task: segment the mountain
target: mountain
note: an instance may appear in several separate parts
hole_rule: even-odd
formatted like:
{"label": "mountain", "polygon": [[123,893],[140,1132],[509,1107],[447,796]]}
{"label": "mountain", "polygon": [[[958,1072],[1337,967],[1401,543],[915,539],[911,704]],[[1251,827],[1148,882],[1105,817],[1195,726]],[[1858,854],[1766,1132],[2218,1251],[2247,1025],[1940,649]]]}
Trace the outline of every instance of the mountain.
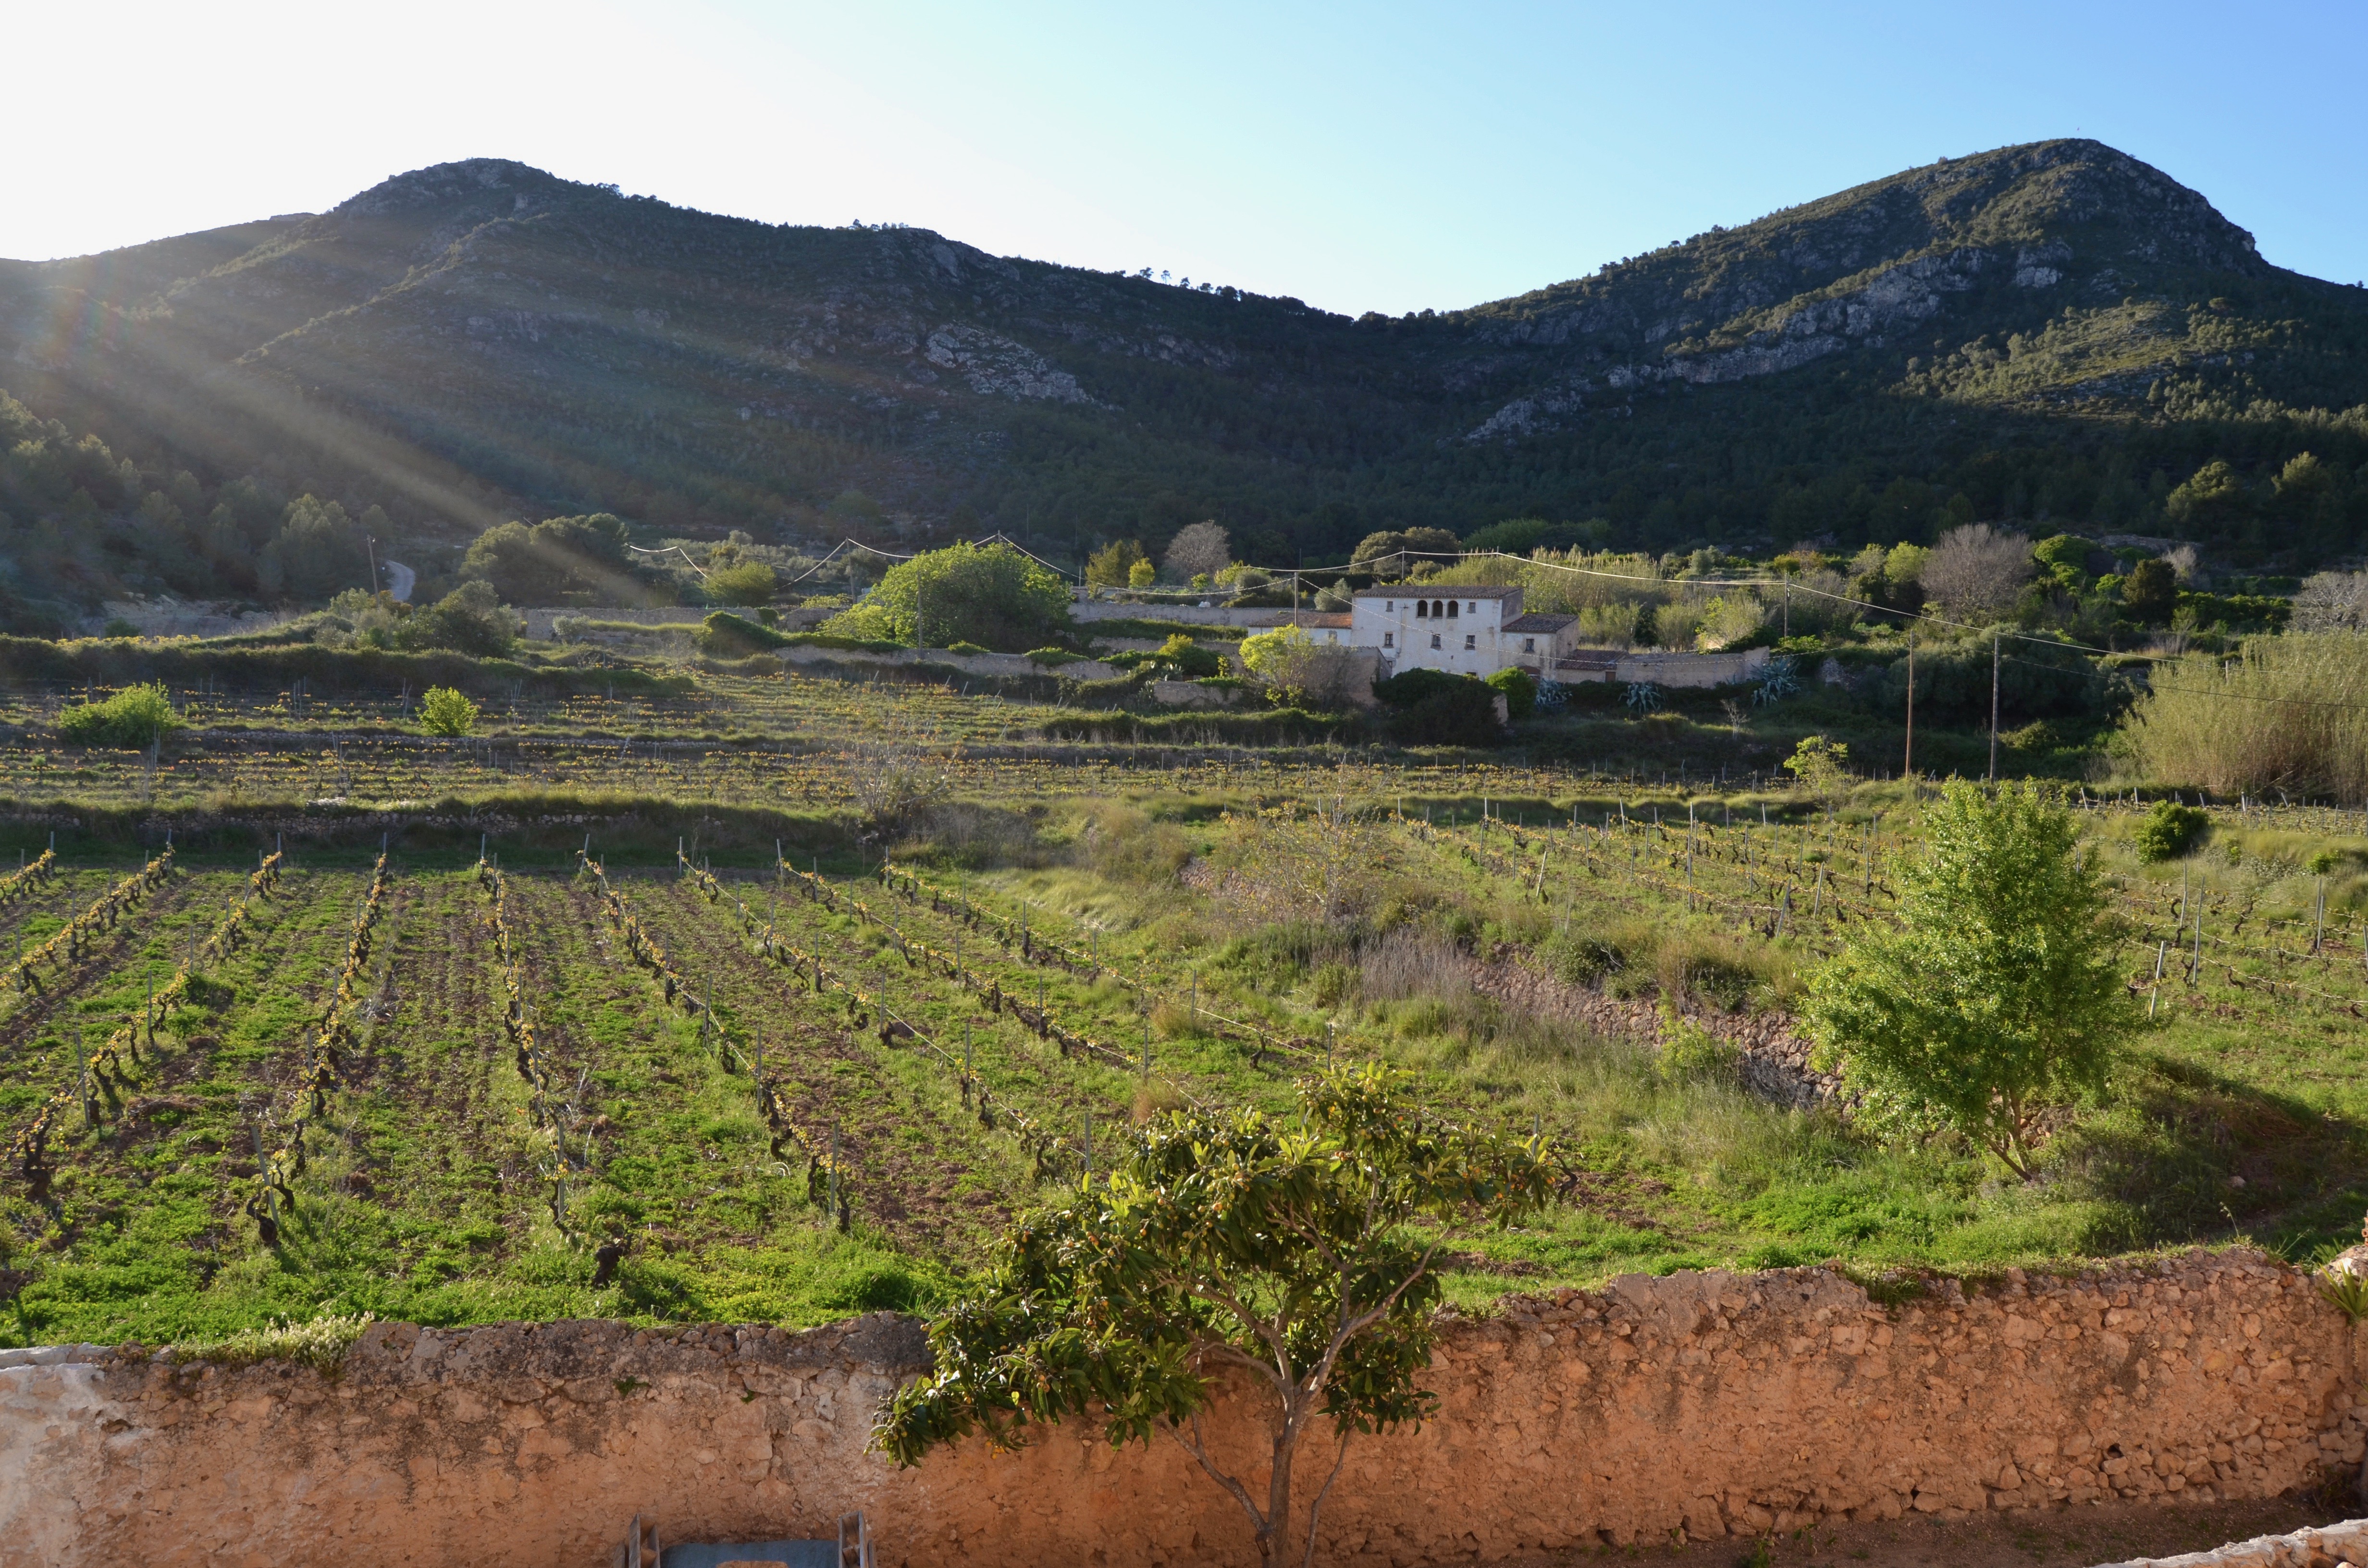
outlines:
{"label": "mountain", "polygon": [[416,554],[507,518],[609,510],[657,529],[920,538],[996,525],[1059,550],[1215,517],[1266,560],[1339,558],[1366,530],[1424,524],[1466,530],[1512,516],[1603,520],[1613,542],[1661,549],[1926,537],[1955,517],[2009,518],[2038,528],[2195,536],[2234,562],[2275,570],[2359,551],[2368,513],[2368,292],[2277,269],[2200,194],[2095,141],[2051,141],[1941,162],[1620,262],[1589,277],[1468,309],[1351,320],[1287,300],[993,256],[923,229],[780,227],[696,212],[488,158],[402,174],[336,206],[63,262],[0,262],[0,383],[66,439],[88,431],[139,472],[87,503],[104,515],[184,474],[191,558],[205,554],[195,511],[236,480],[247,498],[314,494],[368,507]]}

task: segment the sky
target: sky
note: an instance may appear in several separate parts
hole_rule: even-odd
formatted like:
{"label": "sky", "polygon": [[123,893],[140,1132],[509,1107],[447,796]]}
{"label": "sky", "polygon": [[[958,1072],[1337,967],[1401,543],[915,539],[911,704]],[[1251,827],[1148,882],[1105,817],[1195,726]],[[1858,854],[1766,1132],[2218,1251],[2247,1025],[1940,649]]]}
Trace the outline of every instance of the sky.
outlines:
{"label": "sky", "polygon": [[2202,191],[2277,264],[2344,282],[2368,278],[2368,99],[2354,73],[2368,46],[2368,7],[2358,5],[1868,5],[1202,4],[1197,7],[878,0],[825,6],[715,0],[643,4],[414,0],[394,8],[227,3],[27,7],[11,17],[6,100],[19,149],[0,209],[0,257],[71,256],[281,212],[323,210],[396,172],[469,156],[502,156],[686,206],[780,223],[909,222],[1001,254],[1233,285],[1349,313],[1457,308],[1580,276],[1627,256],[1945,156],[2076,133],[2105,141]]}

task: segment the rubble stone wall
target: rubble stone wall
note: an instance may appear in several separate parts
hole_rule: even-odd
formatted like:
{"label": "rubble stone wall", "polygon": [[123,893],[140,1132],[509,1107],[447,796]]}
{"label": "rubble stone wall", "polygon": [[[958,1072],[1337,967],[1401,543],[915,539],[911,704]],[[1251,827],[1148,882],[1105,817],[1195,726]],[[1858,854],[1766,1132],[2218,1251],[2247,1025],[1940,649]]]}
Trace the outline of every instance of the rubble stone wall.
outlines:
{"label": "rubble stone wall", "polygon": [[[2357,1468],[2368,1445],[2363,1335],[2297,1271],[2244,1252],[2061,1278],[2009,1274],[1970,1289],[1950,1281],[1889,1307],[1823,1269],[1623,1278],[1600,1291],[1508,1300],[1493,1317],[1452,1324],[1431,1372],[1443,1408],[1421,1431],[1355,1441],[1325,1511],[1326,1562],[1380,1564],[1498,1560],[1537,1551],[1759,1532],[1827,1520],[2053,1506],[2112,1496],[2163,1502],[2268,1496]],[[918,1324],[882,1313],[805,1334],[759,1327],[650,1331],[595,1321],[447,1331],[376,1324],[331,1376],[286,1362],[220,1367],[90,1346],[0,1352],[0,1558],[62,1565],[603,1564],[637,1511],[674,1540],[827,1537],[843,1510],[867,1510],[885,1564],[1032,1565],[1254,1560],[1244,1518],[1173,1441],[1118,1452],[1071,1426],[1011,1455],[969,1446],[901,1472],[865,1447],[876,1403],[928,1358]],[[1251,1469],[1260,1407],[1229,1397],[1212,1424],[1219,1450]],[[1317,1482],[1330,1456],[1317,1438],[1305,1461]]]}

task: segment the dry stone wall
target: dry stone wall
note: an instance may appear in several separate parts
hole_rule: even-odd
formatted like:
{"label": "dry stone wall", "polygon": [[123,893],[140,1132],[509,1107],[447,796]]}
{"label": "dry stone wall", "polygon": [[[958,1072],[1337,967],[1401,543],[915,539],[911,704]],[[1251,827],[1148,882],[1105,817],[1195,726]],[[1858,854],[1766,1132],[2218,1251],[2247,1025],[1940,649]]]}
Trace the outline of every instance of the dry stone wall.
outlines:
{"label": "dry stone wall", "polygon": [[[1496,1317],[1452,1324],[1431,1372],[1442,1410],[1418,1432],[1359,1440],[1326,1509],[1326,1562],[1379,1565],[1500,1560],[1545,1550],[1762,1532],[1827,1520],[2052,1507],[2112,1497],[2178,1501],[2269,1496],[2356,1471],[2368,1446],[2361,1333],[2298,1272],[2241,1252],[2064,1278],[2013,1274],[1970,1290],[1950,1281],[1889,1308],[1822,1269],[1622,1278],[1601,1291],[1509,1300]],[[826,1536],[842,1509],[868,1510],[887,1564],[1027,1565],[1250,1561],[1243,1519],[1174,1444],[1119,1451],[1067,1428],[1014,1455],[968,1447],[902,1472],[865,1450],[872,1408],[927,1358],[918,1325],[885,1313],[802,1335],[758,1327],[654,1332],[598,1322],[438,1331],[376,1325],[332,1376],[288,1364],[216,1367],[92,1347],[0,1354],[0,1539],[24,1561],[57,1564],[595,1564],[608,1562],[632,1514],[656,1518],[669,1540]],[[1258,1407],[1228,1399],[1213,1425],[1219,1448],[1249,1468]]]}

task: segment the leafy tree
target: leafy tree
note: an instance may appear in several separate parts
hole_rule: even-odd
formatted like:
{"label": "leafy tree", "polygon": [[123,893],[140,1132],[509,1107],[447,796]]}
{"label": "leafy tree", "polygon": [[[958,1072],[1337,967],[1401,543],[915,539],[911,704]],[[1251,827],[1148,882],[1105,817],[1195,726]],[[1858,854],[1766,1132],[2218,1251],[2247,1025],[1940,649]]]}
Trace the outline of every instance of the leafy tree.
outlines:
{"label": "leafy tree", "polygon": [[1223,658],[1214,651],[1202,647],[1189,634],[1180,632],[1170,636],[1156,652],[1155,657],[1160,662],[1171,666],[1181,678],[1195,679],[1217,676],[1223,668]]}
{"label": "leafy tree", "polygon": [[1099,586],[1125,586],[1130,585],[1133,566],[1145,559],[1141,544],[1133,539],[1115,541],[1088,558],[1085,576],[1089,585]]}
{"label": "leafy tree", "polygon": [[1149,559],[1141,559],[1133,562],[1128,571],[1127,582],[1129,586],[1139,589],[1152,586],[1156,580],[1156,569]]}
{"label": "leafy tree", "polygon": [[1020,652],[1072,636],[1069,589],[1062,579],[1024,554],[1001,542],[981,547],[967,542],[919,555],[889,570],[863,601],[830,619],[822,630],[836,634],[940,648],[954,641],[971,642],[998,652]]}
{"label": "leafy tree", "polygon": [[512,520],[487,530],[470,545],[460,570],[463,578],[489,583],[503,602],[515,605],[549,605],[574,602],[640,603],[643,592],[627,562],[628,525],[612,514],[602,513],[545,520],[530,526]]}
{"label": "leafy tree", "polygon": [[740,606],[759,606],[772,603],[778,589],[778,577],[773,568],[761,562],[745,561],[709,571],[704,582],[704,590],[710,600],[715,603]]}
{"label": "leafy tree", "polygon": [[2116,967],[2107,893],[2059,793],[2027,781],[1994,790],[1955,779],[1925,812],[1925,856],[1899,869],[1898,926],[1859,931],[1841,954],[1811,975],[1804,1014],[1826,1062],[1838,1062],[1874,1123],[1914,1132],[1947,1127],[1981,1144],[2026,1181],[2034,1174],[2033,1144],[2044,1112],[2103,1084],[2115,1046],[2131,1024],[2128,999]]}
{"label": "leafy tree", "polygon": [[1508,719],[1514,722],[1529,718],[1535,707],[1538,689],[1537,679],[1520,667],[1508,667],[1493,672],[1483,683],[1506,699]]}
{"label": "leafy tree", "polygon": [[365,585],[369,575],[368,551],[359,530],[337,501],[324,502],[308,494],[288,504],[280,528],[260,554],[256,575],[266,593],[298,602],[324,600],[343,589]]}
{"label": "leafy tree", "polygon": [[2208,829],[2211,822],[2206,811],[2174,801],[2157,801],[2135,825],[2132,838],[2140,861],[2152,863],[2173,859],[2188,854]]}
{"label": "leafy tree", "polygon": [[1812,734],[1798,741],[1794,752],[1782,766],[1793,774],[1814,797],[1832,810],[1847,798],[1852,784],[1848,772],[1849,750],[1846,743],[1832,742],[1824,734]]}
{"label": "leafy tree", "polygon": [[1453,554],[1463,547],[1456,535],[1446,529],[1428,527],[1369,533],[1357,544],[1351,557],[1351,564],[1383,562],[1400,576],[1416,565],[1418,554]]}
{"label": "leafy tree", "polygon": [[481,657],[495,657],[509,653],[518,631],[518,618],[501,606],[491,585],[481,582],[466,582],[430,608],[415,613],[404,620],[395,639],[398,646],[414,649],[440,648]]}
{"label": "leafy tree", "polygon": [[2202,537],[2229,530],[2241,522],[2249,509],[2249,497],[2242,479],[2226,460],[2215,459],[2198,469],[2190,478],[2170,492],[2164,502],[2165,517],[2192,537]]}
{"label": "leafy tree", "polygon": [[166,688],[161,683],[127,687],[98,701],[71,705],[63,710],[58,721],[59,738],[69,744],[131,749],[143,748],[168,733],[183,727],[183,722],[173,709]]}
{"label": "leafy tree", "polygon": [[2123,579],[2121,597],[2123,609],[2132,619],[2149,625],[2166,624],[2178,605],[2178,585],[2175,571],[2169,562],[2157,558],[2137,562]]}
{"label": "leafy tree", "polygon": [[479,707],[460,691],[450,687],[431,687],[424,694],[420,708],[420,723],[424,733],[444,736],[466,735],[473,731],[480,712]]}
{"label": "leafy tree", "polygon": [[[1109,1443],[1176,1441],[1242,1509],[1268,1568],[1313,1554],[1324,1498],[1354,1436],[1421,1424],[1438,1402],[1419,1382],[1435,1338],[1441,1250],[1475,1225],[1507,1226],[1543,1207],[1552,1187],[1539,1146],[1445,1125],[1412,1104],[1402,1079],[1375,1065],[1304,1083],[1296,1126],[1254,1110],[1173,1113],[1130,1135],[1105,1184],[1089,1176],[1059,1207],[1021,1221],[1006,1234],[980,1291],[932,1325],[936,1375],[903,1389],[883,1408],[873,1443],[904,1465],[976,1432],[1008,1449],[1067,1418],[1098,1419]],[[1201,1422],[1217,1376],[1246,1373],[1263,1390],[1269,1436],[1263,1501],[1212,1451]],[[1302,1516],[1293,1494],[1293,1461],[1304,1436],[1327,1423],[1335,1443],[1330,1471]]]}

